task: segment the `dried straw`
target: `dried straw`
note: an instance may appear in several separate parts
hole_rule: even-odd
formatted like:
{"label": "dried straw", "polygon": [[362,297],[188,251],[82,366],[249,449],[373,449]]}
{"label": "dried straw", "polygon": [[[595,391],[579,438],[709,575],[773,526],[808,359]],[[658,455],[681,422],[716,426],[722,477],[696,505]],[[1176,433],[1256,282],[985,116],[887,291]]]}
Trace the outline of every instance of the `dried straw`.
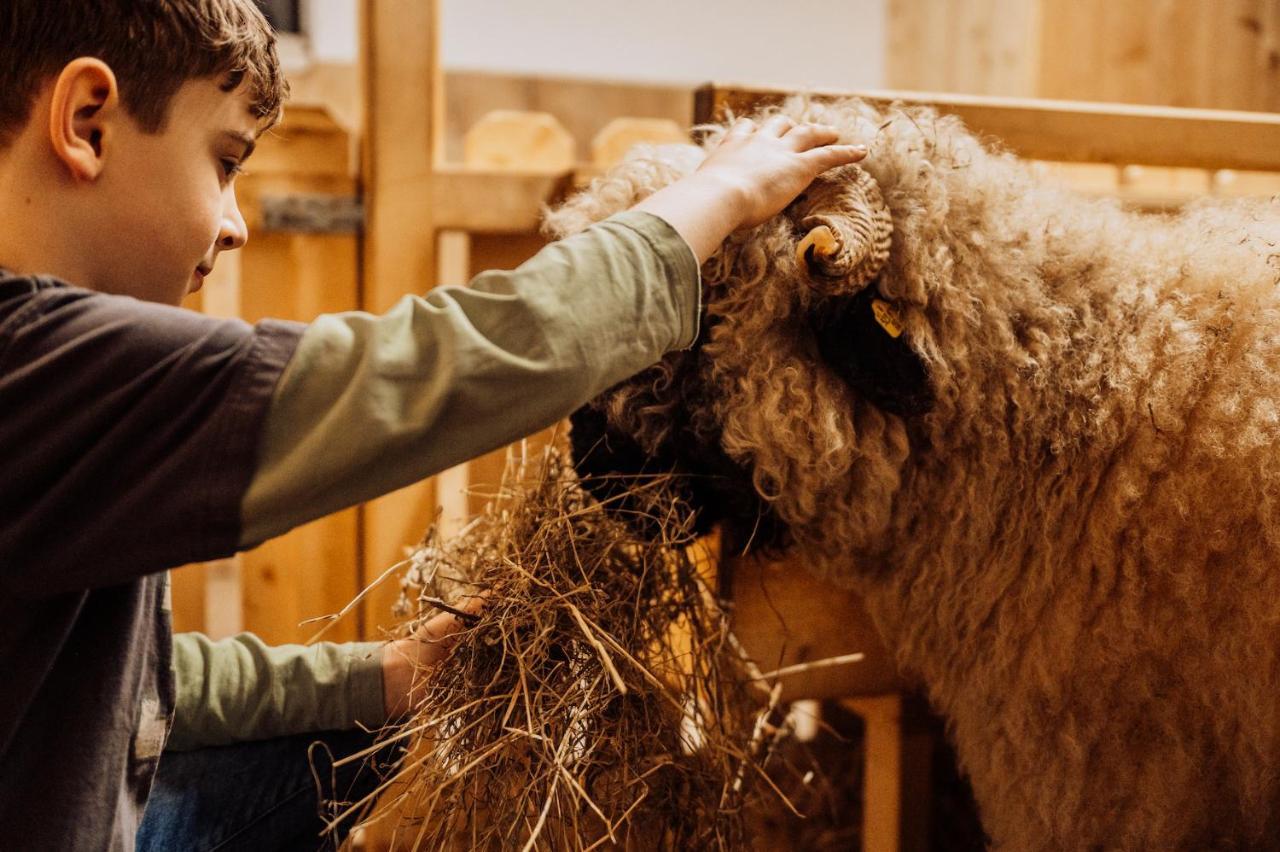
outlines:
{"label": "dried straw", "polygon": [[775,793],[763,767],[783,731],[776,691],[741,654],[729,631],[726,615],[700,573],[695,543],[665,477],[631,481],[623,502],[604,507],[589,495],[560,455],[549,451],[539,475],[527,478],[523,465],[510,465],[499,492],[487,510],[454,539],[441,541],[433,528],[411,560],[404,600],[416,614],[404,624],[408,635],[441,604],[460,609],[468,596],[484,593],[483,616],[471,620],[445,662],[422,678],[422,704],[396,735],[413,742],[397,775],[387,781],[377,811],[362,801],[346,817],[372,821],[397,813],[396,848],[426,849],[583,850],[604,848],[731,849],[744,847],[744,807],[756,796]]}

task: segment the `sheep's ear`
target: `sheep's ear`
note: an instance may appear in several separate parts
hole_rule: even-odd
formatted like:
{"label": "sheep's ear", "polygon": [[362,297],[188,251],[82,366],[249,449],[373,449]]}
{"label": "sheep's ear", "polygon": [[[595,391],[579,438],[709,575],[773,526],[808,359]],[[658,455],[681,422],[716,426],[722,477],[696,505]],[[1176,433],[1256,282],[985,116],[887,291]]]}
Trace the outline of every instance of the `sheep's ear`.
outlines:
{"label": "sheep's ear", "polygon": [[925,365],[913,348],[892,305],[879,297],[873,284],[853,296],[828,299],[812,317],[811,322],[822,358],[859,395],[883,410],[902,417],[921,416],[933,408],[934,396]]}

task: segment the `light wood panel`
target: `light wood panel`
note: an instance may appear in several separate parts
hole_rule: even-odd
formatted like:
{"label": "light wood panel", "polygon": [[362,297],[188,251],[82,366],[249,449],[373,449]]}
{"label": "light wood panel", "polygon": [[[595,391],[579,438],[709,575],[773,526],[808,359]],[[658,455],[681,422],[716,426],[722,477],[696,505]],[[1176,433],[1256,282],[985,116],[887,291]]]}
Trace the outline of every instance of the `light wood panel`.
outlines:
{"label": "light wood panel", "polygon": [[1280,111],[1280,5],[1266,0],[1155,0],[1148,2],[1093,0],[1041,0],[1043,23],[1037,48],[1041,58],[1035,94],[1040,96],[1190,107]]}
{"label": "light wood panel", "polygon": [[768,561],[754,556],[734,559],[722,569],[725,594],[734,602],[732,621],[735,634],[764,672],[863,652],[861,661],[795,673],[782,677],[783,701],[880,695],[904,688],[858,595],[813,576],[799,560]]}
{"label": "light wood panel", "polygon": [[1006,95],[1189,107],[1276,111],[1280,106],[1280,5],[1268,0],[1067,0],[889,0],[886,11],[886,85],[894,89],[994,95]]}
{"label": "light wood panel", "polygon": [[[269,643],[303,642],[317,631],[316,625],[302,625],[306,619],[337,612],[359,592],[359,546],[356,511],[353,507],[307,524],[266,543],[246,554],[243,580],[245,625]],[[244,318],[249,321],[270,317],[310,321],[320,314],[357,308],[357,248],[355,235],[332,235],[265,233],[257,235],[255,251],[244,255]],[[340,642],[357,638],[358,626],[354,617],[333,625],[324,638]]]}
{"label": "light wood panel", "polygon": [[1040,0],[889,0],[886,9],[886,81],[894,89],[939,92],[967,92],[1011,96],[1034,96],[1039,65],[1036,52],[1040,23]]}

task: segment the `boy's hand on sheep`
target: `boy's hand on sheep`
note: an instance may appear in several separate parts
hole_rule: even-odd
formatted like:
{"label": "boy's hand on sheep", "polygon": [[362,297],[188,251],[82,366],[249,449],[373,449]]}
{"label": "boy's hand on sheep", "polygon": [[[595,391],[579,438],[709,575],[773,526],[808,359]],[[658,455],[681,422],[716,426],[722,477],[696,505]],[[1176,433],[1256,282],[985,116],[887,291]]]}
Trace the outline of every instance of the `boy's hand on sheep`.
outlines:
{"label": "boy's hand on sheep", "polygon": [[761,124],[744,118],[733,125],[694,173],[655,193],[635,207],[662,217],[686,239],[701,263],[711,256],[728,235],[739,228],[756,226],[778,214],[824,171],[862,160],[868,151],[864,145],[837,145],[839,132],[831,127],[813,124],[799,124],[784,116],[773,116]]}

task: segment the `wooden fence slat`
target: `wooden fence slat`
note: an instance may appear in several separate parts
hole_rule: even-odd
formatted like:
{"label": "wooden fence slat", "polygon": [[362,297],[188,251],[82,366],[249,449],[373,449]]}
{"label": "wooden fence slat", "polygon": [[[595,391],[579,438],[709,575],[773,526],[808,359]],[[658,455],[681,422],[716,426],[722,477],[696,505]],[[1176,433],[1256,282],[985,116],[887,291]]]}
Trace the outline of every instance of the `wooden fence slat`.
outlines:
{"label": "wooden fence slat", "polygon": [[[838,92],[819,90],[810,94],[818,100],[855,96],[883,104],[896,102],[929,105],[941,113],[958,115],[970,129],[996,138],[1025,158],[1065,162],[1090,162],[1215,169],[1226,168],[1280,172],[1280,115],[1239,111],[1196,109],[906,92]],[[696,92],[695,120],[710,121],[731,111],[739,114],[786,98],[794,93],[779,89],[712,84]]]}

